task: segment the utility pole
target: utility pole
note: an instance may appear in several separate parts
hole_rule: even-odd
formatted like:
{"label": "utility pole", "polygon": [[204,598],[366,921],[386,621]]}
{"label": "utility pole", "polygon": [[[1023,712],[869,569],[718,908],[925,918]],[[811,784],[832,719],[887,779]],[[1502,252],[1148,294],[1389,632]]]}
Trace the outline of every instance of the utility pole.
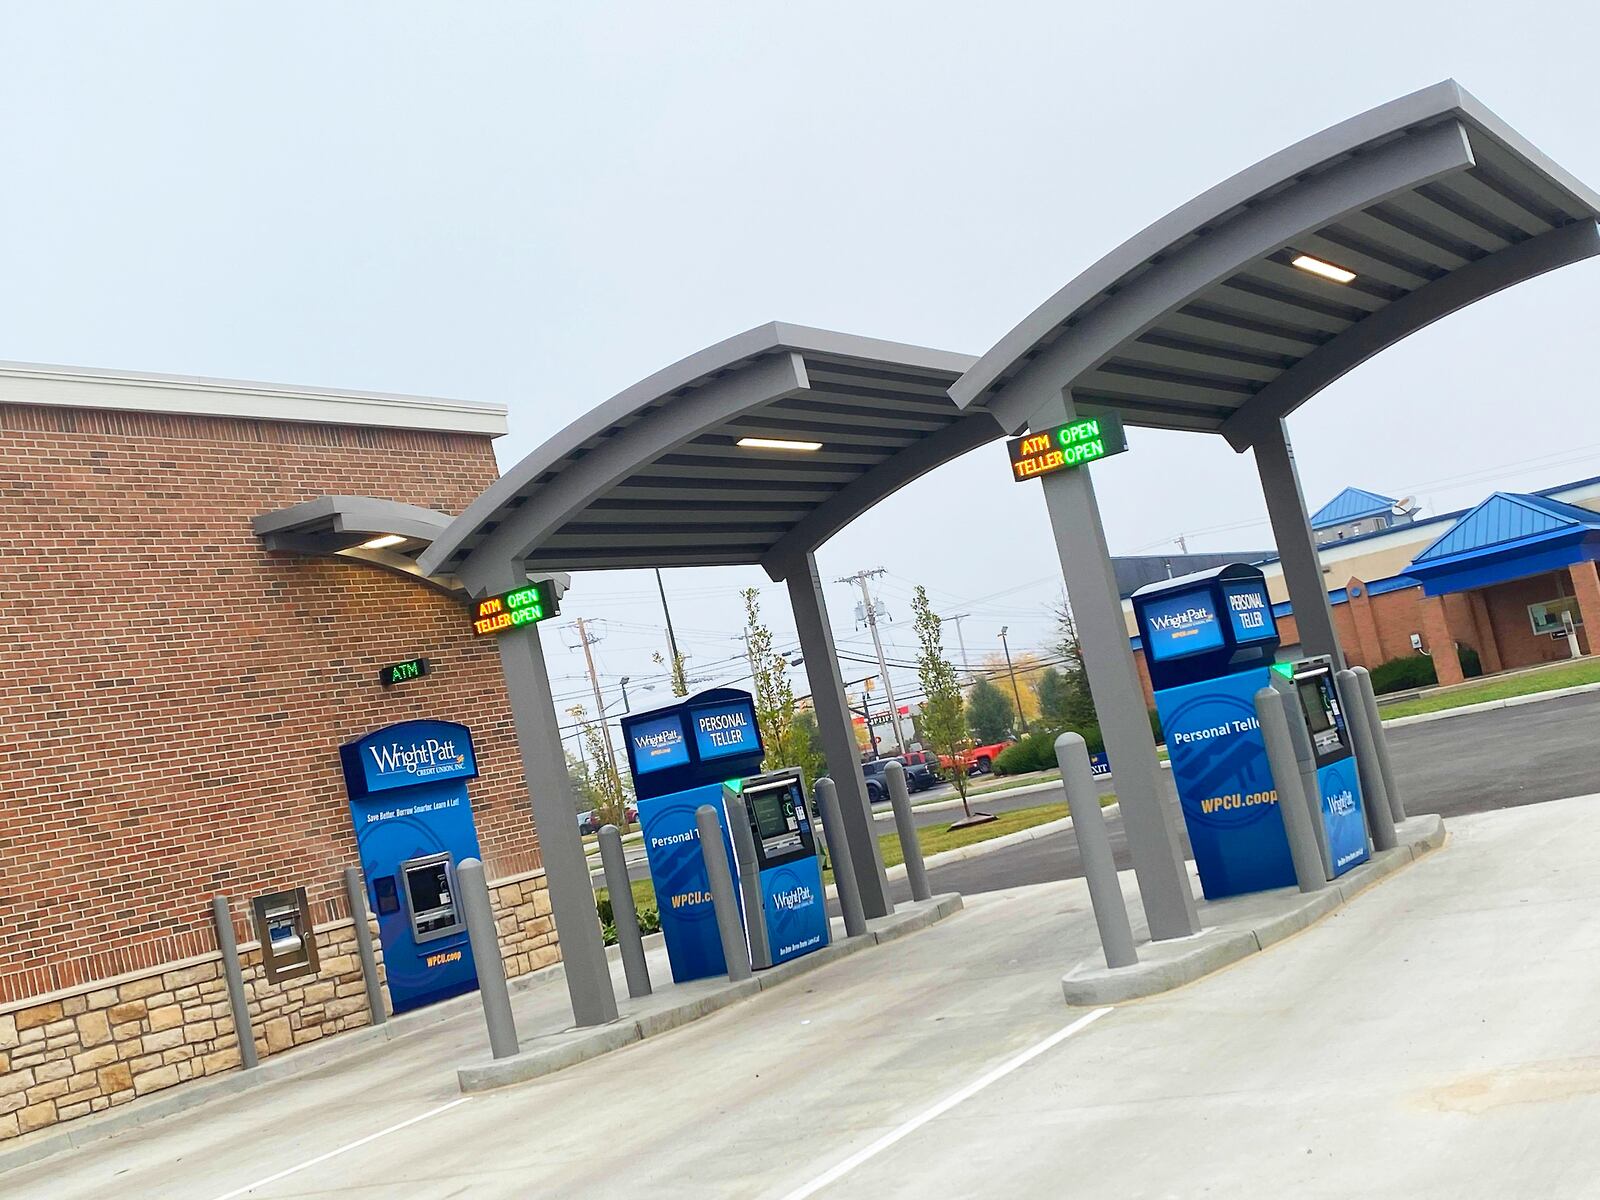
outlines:
{"label": "utility pole", "polygon": [[868,591],[867,580],[885,574],[885,569],[881,567],[862,571],[835,581],[843,583],[854,583],[859,586],[863,599],[864,614],[871,634],[884,683],[886,696],[889,707],[890,722],[898,752],[903,755],[906,749],[900,723],[898,709],[877,623],[876,604]]}
{"label": "utility pole", "polygon": [[999,634],[1002,643],[1005,659],[1012,684],[1017,707],[1017,716],[1020,729],[1024,735],[1028,732],[1027,722],[1024,715],[1020,691],[1014,667],[1010,656],[1007,638],[1009,626],[1003,626]]}
{"label": "utility pole", "polygon": [[[656,567],[654,571],[662,604],[671,661],[669,665],[669,681],[676,680],[680,669],[681,658],[676,641],[664,587],[661,569]],[[687,673],[684,668],[685,678]]]}
{"label": "utility pole", "polygon": [[620,786],[620,779],[608,723],[606,719],[601,691],[590,647],[592,643],[599,640],[599,636],[589,632],[584,618],[576,617],[576,625],[579,641],[583,650],[596,708],[596,718],[601,726],[608,765],[615,782]]}
{"label": "utility pole", "polygon": [[961,623],[963,619],[970,617],[971,613],[961,613],[945,619],[954,622],[957,631],[958,643],[961,655],[963,671],[966,675],[968,684],[972,683],[972,673],[964,640]]}

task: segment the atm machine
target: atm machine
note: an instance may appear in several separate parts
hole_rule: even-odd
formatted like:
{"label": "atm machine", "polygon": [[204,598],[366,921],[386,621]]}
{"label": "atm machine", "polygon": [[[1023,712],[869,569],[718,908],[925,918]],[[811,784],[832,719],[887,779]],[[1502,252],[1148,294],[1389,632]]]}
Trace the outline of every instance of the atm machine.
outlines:
{"label": "atm machine", "polygon": [[[1296,737],[1296,751],[1309,800],[1319,808],[1321,820],[1315,827],[1330,879],[1338,876],[1370,858],[1370,845],[1359,784],[1358,769],[1335,680],[1333,660],[1325,655],[1274,666],[1272,686],[1291,696],[1304,720],[1305,738]],[[1291,722],[1291,733],[1300,733]]]}
{"label": "atm machine", "polygon": [[814,832],[806,806],[803,776],[797,767],[724,784],[724,800],[729,814],[751,962],[755,969],[767,968],[814,951],[829,944],[831,932]]}
{"label": "atm machine", "polygon": [[[1262,571],[1246,564],[1232,564],[1141,587],[1131,599],[1150,674],[1176,786],[1205,896],[1210,900],[1297,883],[1254,701],[1255,692],[1278,682],[1291,664],[1273,664],[1280,639]],[[1365,830],[1352,760],[1341,767],[1329,756],[1330,779],[1336,768],[1341,780],[1331,809],[1326,800],[1318,817],[1332,862],[1341,857],[1330,850],[1336,839],[1349,855],[1351,804],[1365,850]],[[1361,860],[1351,858],[1330,873],[1341,873]],[[1324,730],[1322,755],[1332,756]],[[1339,716],[1339,738],[1346,747]]]}
{"label": "atm machine", "polygon": [[463,725],[434,721],[412,721],[385,727],[341,747],[341,760],[369,903],[377,917],[388,989],[394,1012],[403,1012],[477,989],[477,977],[456,883],[456,865],[467,857],[481,857],[466,781],[478,775],[470,731]]}

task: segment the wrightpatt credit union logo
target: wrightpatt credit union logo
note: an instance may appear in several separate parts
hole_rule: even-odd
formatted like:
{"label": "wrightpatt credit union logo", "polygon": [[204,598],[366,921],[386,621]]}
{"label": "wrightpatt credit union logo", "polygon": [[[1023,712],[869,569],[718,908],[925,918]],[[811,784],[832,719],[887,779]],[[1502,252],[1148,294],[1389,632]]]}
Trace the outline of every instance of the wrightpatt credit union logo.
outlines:
{"label": "wrightpatt credit union logo", "polygon": [[458,770],[466,764],[466,754],[458,751],[453,739],[431,739],[408,744],[395,742],[387,746],[367,746],[379,775],[406,774],[416,778],[425,778]]}

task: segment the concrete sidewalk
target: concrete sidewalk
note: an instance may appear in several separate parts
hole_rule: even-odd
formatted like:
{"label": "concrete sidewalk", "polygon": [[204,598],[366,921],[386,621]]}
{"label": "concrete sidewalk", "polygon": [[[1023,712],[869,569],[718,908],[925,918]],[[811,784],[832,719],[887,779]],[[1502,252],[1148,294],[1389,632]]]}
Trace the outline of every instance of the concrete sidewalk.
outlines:
{"label": "concrete sidewalk", "polygon": [[[465,1097],[399,1040],[383,1054],[234,1097],[3,1177],[7,1199],[235,1200],[406,1195],[417,1200],[453,1197],[889,1197],[1358,1197],[1488,1198],[1592,1195],[1600,1164],[1600,1016],[1600,797],[1536,805],[1451,820],[1451,842],[1292,937],[1185,988],[1111,1009],[1085,1028],[1061,1002],[1060,973],[1098,948],[1083,882],[1072,880],[981,895],[948,920],[691,1024],[526,1085]],[[482,1028],[473,1023],[469,1051],[481,1054]]]}

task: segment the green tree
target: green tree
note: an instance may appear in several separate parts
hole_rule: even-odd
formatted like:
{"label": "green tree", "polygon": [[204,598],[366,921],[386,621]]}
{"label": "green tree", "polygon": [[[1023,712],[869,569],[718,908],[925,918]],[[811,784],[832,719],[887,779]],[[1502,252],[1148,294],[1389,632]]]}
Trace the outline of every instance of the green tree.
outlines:
{"label": "green tree", "polygon": [[1042,728],[1049,730],[1059,730],[1066,727],[1069,702],[1068,684],[1065,675],[1054,667],[1048,667],[1039,672],[1034,682],[1034,688],[1038,698]]}
{"label": "green tree", "polygon": [[1006,738],[1014,726],[1014,707],[1010,698],[999,688],[988,680],[981,679],[975,683],[967,694],[966,707],[967,722],[978,745],[998,742]]}
{"label": "green tree", "polygon": [[1064,686],[1059,710],[1061,727],[1077,729],[1097,724],[1097,719],[1075,622],[1069,603],[1064,595],[1053,608],[1057,628],[1054,648],[1060,661],[1060,669]]}
{"label": "green tree", "polygon": [[796,712],[793,727],[794,747],[797,760],[795,764],[801,768],[807,785],[813,784],[816,779],[827,773],[826,760],[821,748],[821,738],[814,711],[803,707]]}
{"label": "green tree", "polygon": [[567,709],[568,713],[583,723],[582,736],[586,757],[579,761],[569,755],[569,763],[577,762],[582,771],[580,784],[602,824],[613,824],[626,833],[628,829],[627,806],[632,794],[612,766],[603,724],[584,720],[586,708],[580,704]]}
{"label": "green tree", "polygon": [[912,605],[915,631],[919,642],[918,670],[923,696],[918,722],[923,734],[936,752],[952,761],[951,775],[968,818],[973,816],[967,801],[969,781],[961,762],[961,754],[969,745],[965,705],[956,671],[946,658],[942,642],[942,621],[931,608],[925,588],[919,584],[915,589]]}
{"label": "green tree", "polygon": [[757,588],[742,590],[747,620],[745,635],[753,674],[752,689],[757,719],[766,751],[762,769],[771,770],[783,767],[799,767],[804,771],[814,753],[808,731],[797,726],[797,706],[788,672],[789,666],[785,658],[774,651],[771,631],[762,623]]}
{"label": "green tree", "polygon": [[[689,686],[686,669],[686,657],[680,653],[673,655],[669,670],[671,689],[674,696],[683,697],[689,695]],[[653,660],[657,665],[668,666],[668,656],[656,651],[653,655]]]}

